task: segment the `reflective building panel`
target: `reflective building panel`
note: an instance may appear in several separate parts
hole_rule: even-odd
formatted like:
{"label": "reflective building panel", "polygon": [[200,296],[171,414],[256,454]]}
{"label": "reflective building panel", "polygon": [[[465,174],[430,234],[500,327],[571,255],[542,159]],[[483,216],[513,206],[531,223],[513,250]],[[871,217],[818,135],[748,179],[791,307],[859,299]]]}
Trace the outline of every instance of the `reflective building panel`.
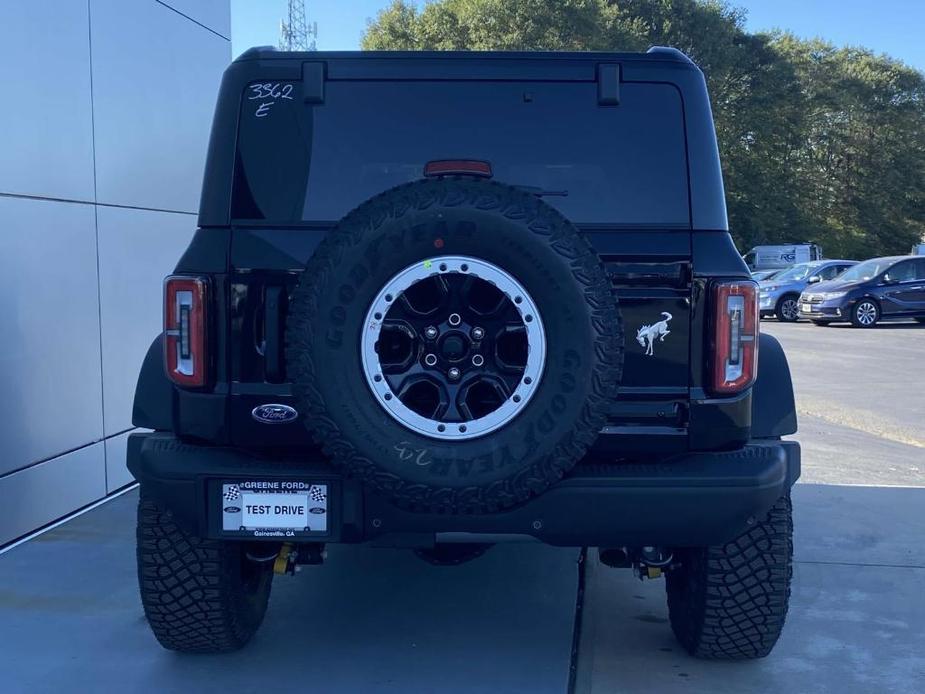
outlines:
{"label": "reflective building panel", "polygon": [[3,516],[0,520],[0,545],[16,539],[75,510],[88,505],[106,495],[104,456],[104,444],[100,442],[0,478],[0,506],[3,510]]}
{"label": "reflective building panel", "polygon": [[196,228],[196,218],[192,215],[105,207],[99,206],[98,211],[101,334],[103,374],[104,427],[107,437],[130,428],[135,385],[142,362],[152,341],[162,329],[162,293],[163,279],[172,272]]}
{"label": "reflective building panel", "polygon": [[97,198],[100,203],[189,212],[197,211],[209,130],[221,75],[230,58],[229,42],[154,0],[91,0],[92,59],[97,185]]}
{"label": "reflective building panel", "polygon": [[4,220],[0,236],[0,254],[4,268],[0,275],[0,313],[3,317],[3,338],[0,343],[0,431],[4,454],[0,459],[0,475],[103,438],[99,328],[99,305],[94,210],[91,205],[0,196],[0,219]]}
{"label": "reflective building panel", "polygon": [[[158,0],[166,5],[228,39],[231,37],[231,25],[230,8],[228,0]],[[280,8],[280,13],[285,12],[284,3]]]}
{"label": "reflective building panel", "polygon": [[3,96],[0,111],[0,135],[2,142],[0,153],[0,193],[86,201],[93,201],[93,166],[88,7],[85,1],[52,2],[48,1],[3,0],[0,4],[0,45],[3,57],[0,61],[0,86]]}
{"label": "reflective building panel", "polygon": [[135,385],[145,351],[161,328],[162,278],[171,272],[195,229],[203,166],[214,105],[223,70],[230,61],[230,0],[0,0],[0,87],[4,96],[0,117],[0,313],[3,317],[0,338],[0,427],[3,446],[0,465],[0,547],[132,483],[124,460]]}

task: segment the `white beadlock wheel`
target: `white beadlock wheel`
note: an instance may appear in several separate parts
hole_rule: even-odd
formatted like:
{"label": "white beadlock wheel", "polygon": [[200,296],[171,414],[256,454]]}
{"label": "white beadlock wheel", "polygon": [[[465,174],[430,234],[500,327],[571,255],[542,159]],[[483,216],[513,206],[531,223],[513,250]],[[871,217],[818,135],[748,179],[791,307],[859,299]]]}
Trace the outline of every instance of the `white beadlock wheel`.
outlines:
{"label": "white beadlock wheel", "polygon": [[[415,433],[438,439],[460,441],[479,437],[501,428],[519,414],[530,401],[541,382],[546,359],[546,341],[542,318],[532,297],[513,276],[493,263],[469,256],[440,256],[412,264],[393,276],[374,298],[365,318],[360,347],[364,376],[378,403],[390,416]],[[519,343],[505,349],[523,356],[520,364],[502,354],[502,340]]]}

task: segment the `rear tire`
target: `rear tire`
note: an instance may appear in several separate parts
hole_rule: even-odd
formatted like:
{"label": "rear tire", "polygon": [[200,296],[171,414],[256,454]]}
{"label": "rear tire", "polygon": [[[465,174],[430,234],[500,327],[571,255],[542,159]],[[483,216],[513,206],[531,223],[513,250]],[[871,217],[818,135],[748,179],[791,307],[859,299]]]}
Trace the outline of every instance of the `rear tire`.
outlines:
{"label": "rear tire", "polygon": [[879,322],[880,316],[880,308],[878,304],[871,299],[862,299],[852,308],[851,315],[851,322],[854,327],[865,328],[872,328]]}
{"label": "rear tire", "polygon": [[142,493],[138,504],[137,549],[138,576],[142,602],[147,620],[157,640],[165,649],[193,653],[219,653],[237,650],[248,642],[262,622],[266,611],[273,577],[272,562],[256,563],[246,557],[244,543],[203,539],[190,534],[176,524],[172,514]]}
{"label": "rear tire", "polygon": [[784,322],[797,322],[799,319],[799,312],[798,297],[794,295],[786,295],[779,300],[775,309],[775,314],[779,321]]}
{"label": "rear tire", "polygon": [[780,498],[764,520],[755,524],[739,537],[724,545],[704,548],[684,549],[674,554],[681,565],[668,571],[666,583],[671,625],[677,639],[688,652],[698,658],[738,660],[764,657],[769,654],[779,638],[788,610],[792,572],[792,510],[789,495]]}

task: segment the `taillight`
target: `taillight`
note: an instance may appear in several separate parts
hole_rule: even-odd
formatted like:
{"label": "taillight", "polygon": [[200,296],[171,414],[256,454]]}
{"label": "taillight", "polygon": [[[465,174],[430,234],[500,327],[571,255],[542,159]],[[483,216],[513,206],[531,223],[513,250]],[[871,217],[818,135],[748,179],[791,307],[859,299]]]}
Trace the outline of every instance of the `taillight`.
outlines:
{"label": "taillight", "polygon": [[713,289],[714,323],[714,347],[712,377],[712,390],[718,394],[729,394],[742,391],[754,382],[757,372],[757,357],[759,328],[757,283],[750,281],[731,281],[716,284]]}
{"label": "taillight", "polygon": [[199,387],[205,385],[208,376],[207,341],[207,314],[208,286],[205,280],[192,277],[170,276],[165,281],[164,342],[166,371],[171,380],[180,385],[191,387]]}

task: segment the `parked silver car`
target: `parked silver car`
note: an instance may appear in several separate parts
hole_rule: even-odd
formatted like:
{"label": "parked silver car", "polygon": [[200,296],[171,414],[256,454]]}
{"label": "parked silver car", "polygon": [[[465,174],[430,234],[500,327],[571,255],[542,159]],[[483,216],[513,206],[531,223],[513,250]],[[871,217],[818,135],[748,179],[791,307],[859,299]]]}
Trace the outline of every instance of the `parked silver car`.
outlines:
{"label": "parked silver car", "polygon": [[822,260],[798,264],[773,276],[773,278],[759,282],[759,308],[761,317],[776,316],[780,321],[793,322],[799,320],[799,296],[806,287],[814,283],[833,279],[858,261],[849,260]]}
{"label": "parked silver car", "polygon": [[760,270],[752,271],[751,274],[752,278],[757,282],[768,280],[779,273],[783,272],[785,270],[777,269],[772,269],[770,270]]}

